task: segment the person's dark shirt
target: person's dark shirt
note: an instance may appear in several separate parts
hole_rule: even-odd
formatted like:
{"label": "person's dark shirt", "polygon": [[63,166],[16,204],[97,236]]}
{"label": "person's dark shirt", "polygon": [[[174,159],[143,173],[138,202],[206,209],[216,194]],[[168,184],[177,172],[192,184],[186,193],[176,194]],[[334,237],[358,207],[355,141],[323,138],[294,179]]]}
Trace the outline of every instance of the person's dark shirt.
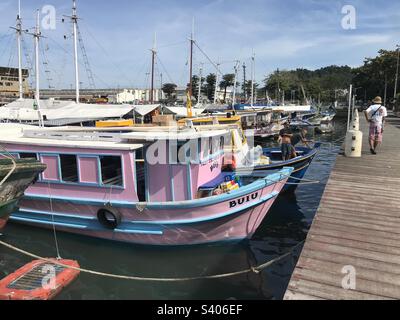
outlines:
{"label": "person's dark shirt", "polygon": [[295,133],[291,139],[291,142],[293,146],[294,146],[301,142],[304,138],[302,134],[300,133],[296,133],[296,135]]}
{"label": "person's dark shirt", "polygon": [[292,130],[289,128],[285,128],[281,129],[279,134],[280,136],[291,135],[293,134]]}

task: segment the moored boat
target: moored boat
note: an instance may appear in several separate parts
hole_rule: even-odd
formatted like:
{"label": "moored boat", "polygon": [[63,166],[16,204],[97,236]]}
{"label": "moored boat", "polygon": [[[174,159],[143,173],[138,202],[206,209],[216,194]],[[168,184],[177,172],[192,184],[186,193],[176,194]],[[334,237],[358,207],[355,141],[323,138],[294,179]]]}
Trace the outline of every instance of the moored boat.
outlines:
{"label": "moored boat", "polygon": [[23,195],[25,190],[31,185],[38,175],[40,173],[45,169],[45,165],[44,165],[35,159],[14,159],[6,153],[1,153],[0,156],[0,232],[5,227],[10,215],[15,209],[19,200]]}
{"label": "moored boat", "polygon": [[3,134],[0,140],[14,154],[18,156],[29,154],[37,156],[47,167],[35,185],[29,188],[18,209],[10,218],[14,221],[45,227],[55,226],[58,230],[112,240],[155,245],[187,245],[223,241],[241,240],[252,236],[293,171],[289,166],[274,173],[242,182],[236,175],[223,172],[223,162],[226,140],[230,146],[232,129],[221,124],[217,129],[188,127],[184,128],[153,128],[141,131],[124,129],[124,133],[118,132],[118,128],[61,128],[53,129],[24,127],[9,125],[8,133]]}
{"label": "moored boat", "polygon": [[[268,164],[262,164],[256,163],[252,169],[256,172],[262,172],[262,175],[271,172],[276,172],[280,170],[285,167],[292,167],[293,171],[285,186],[282,191],[294,191],[299,183],[306,173],[313,160],[317,154],[320,147],[320,143],[316,143],[313,148],[301,147],[296,147],[296,151],[297,157],[286,161],[282,161],[282,153],[280,148],[263,148],[263,155],[268,158]],[[237,168],[237,173],[248,171],[248,168]]]}

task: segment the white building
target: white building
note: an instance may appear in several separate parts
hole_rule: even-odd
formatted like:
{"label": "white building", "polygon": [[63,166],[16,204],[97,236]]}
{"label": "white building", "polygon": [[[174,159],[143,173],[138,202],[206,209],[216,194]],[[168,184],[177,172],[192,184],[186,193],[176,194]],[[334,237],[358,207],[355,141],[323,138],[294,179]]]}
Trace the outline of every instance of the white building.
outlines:
{"label": "white building", "polygon": [[[124,89],[112,96],[109,96],[109,102],[121,104],[126,103],[137,104],[146,103],[150,102],[150,89]],[[161,89],[153,89],[153,100],[155,103],[165,98],[165,94],[163,93]]]}

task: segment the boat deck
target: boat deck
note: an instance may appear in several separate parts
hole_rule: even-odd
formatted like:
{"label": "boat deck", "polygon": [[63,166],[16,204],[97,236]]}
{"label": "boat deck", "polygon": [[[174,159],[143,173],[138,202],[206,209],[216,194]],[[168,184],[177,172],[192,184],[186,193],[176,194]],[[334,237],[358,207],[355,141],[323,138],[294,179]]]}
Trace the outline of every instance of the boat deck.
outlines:
{"label": "boat deck", "polygon": [[[383,145],[376,156],[370,154],[368,143],[368,125],[363,115],[360,115],[360,128],[364,133],[362,158],[349,158],[339,155],[327,185],[318,210],[296,267],[293,273],[284,298],[286,300],[320,299],[400,299],[400,138],[400,118],[389,118],[386,127]],[[343,289],[349,284],[352,289]]]}

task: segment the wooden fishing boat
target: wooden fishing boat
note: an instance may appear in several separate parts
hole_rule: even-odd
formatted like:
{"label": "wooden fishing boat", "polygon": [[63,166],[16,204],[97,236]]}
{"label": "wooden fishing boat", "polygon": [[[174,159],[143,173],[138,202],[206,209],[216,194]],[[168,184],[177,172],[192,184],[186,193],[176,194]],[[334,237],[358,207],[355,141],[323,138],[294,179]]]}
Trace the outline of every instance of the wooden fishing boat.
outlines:
{"label": "wooden fishing boat", "polygon": [[19,200],[23,196],[24,192],[34,181],[41,172],[47,167],[35,159],[31,158],[14,159],[6,153],[2,153],[0,156],[0,231],[4,228],[10,215],[15,209]]}
{"label": "wooden fishing boat", "polygon": [[10,216],[13,221],[49,228],[55,226],[59,230],[111,240],[154,245],[187,245],[223,241],[241,240],[252,237],[294,169],[288,167],[264,176],[242,182],[231,174],[229,182],[223,170],[225,149],[231,146],[232,128],[221,125],[213,129],[206,126],[192,127],[124,128],[123,132],[118,132],[119,128],[36,128],[5,124],[0,141],[16,156],[35,154],[47,167],[35,185],[30,187],[20,203],[20,208]]}
{"label": "wooden fishing boat", "polygon": [[[254,174],[258,172],[262,172],[261,175],[263,175],[269,172],[276,172],[287,166],[292,167],[293,171],[290,178],[287,180],[288,184],[286,184],[282,191],[294,191],[296,188],[300,180],[303,178],[321,146],[320,143],[316,143],[313,148],[301,147],[296,147],[297,157],[286,161],[282,161],[282,153],[280,148],[263,148],[263,155],[268,158],[268,164],[260,164],[256,163],[252,168],[253,172],[246,175]],[[249,172],[249,168],[239,168],[235,169],[239,174],[245,172]]]}

